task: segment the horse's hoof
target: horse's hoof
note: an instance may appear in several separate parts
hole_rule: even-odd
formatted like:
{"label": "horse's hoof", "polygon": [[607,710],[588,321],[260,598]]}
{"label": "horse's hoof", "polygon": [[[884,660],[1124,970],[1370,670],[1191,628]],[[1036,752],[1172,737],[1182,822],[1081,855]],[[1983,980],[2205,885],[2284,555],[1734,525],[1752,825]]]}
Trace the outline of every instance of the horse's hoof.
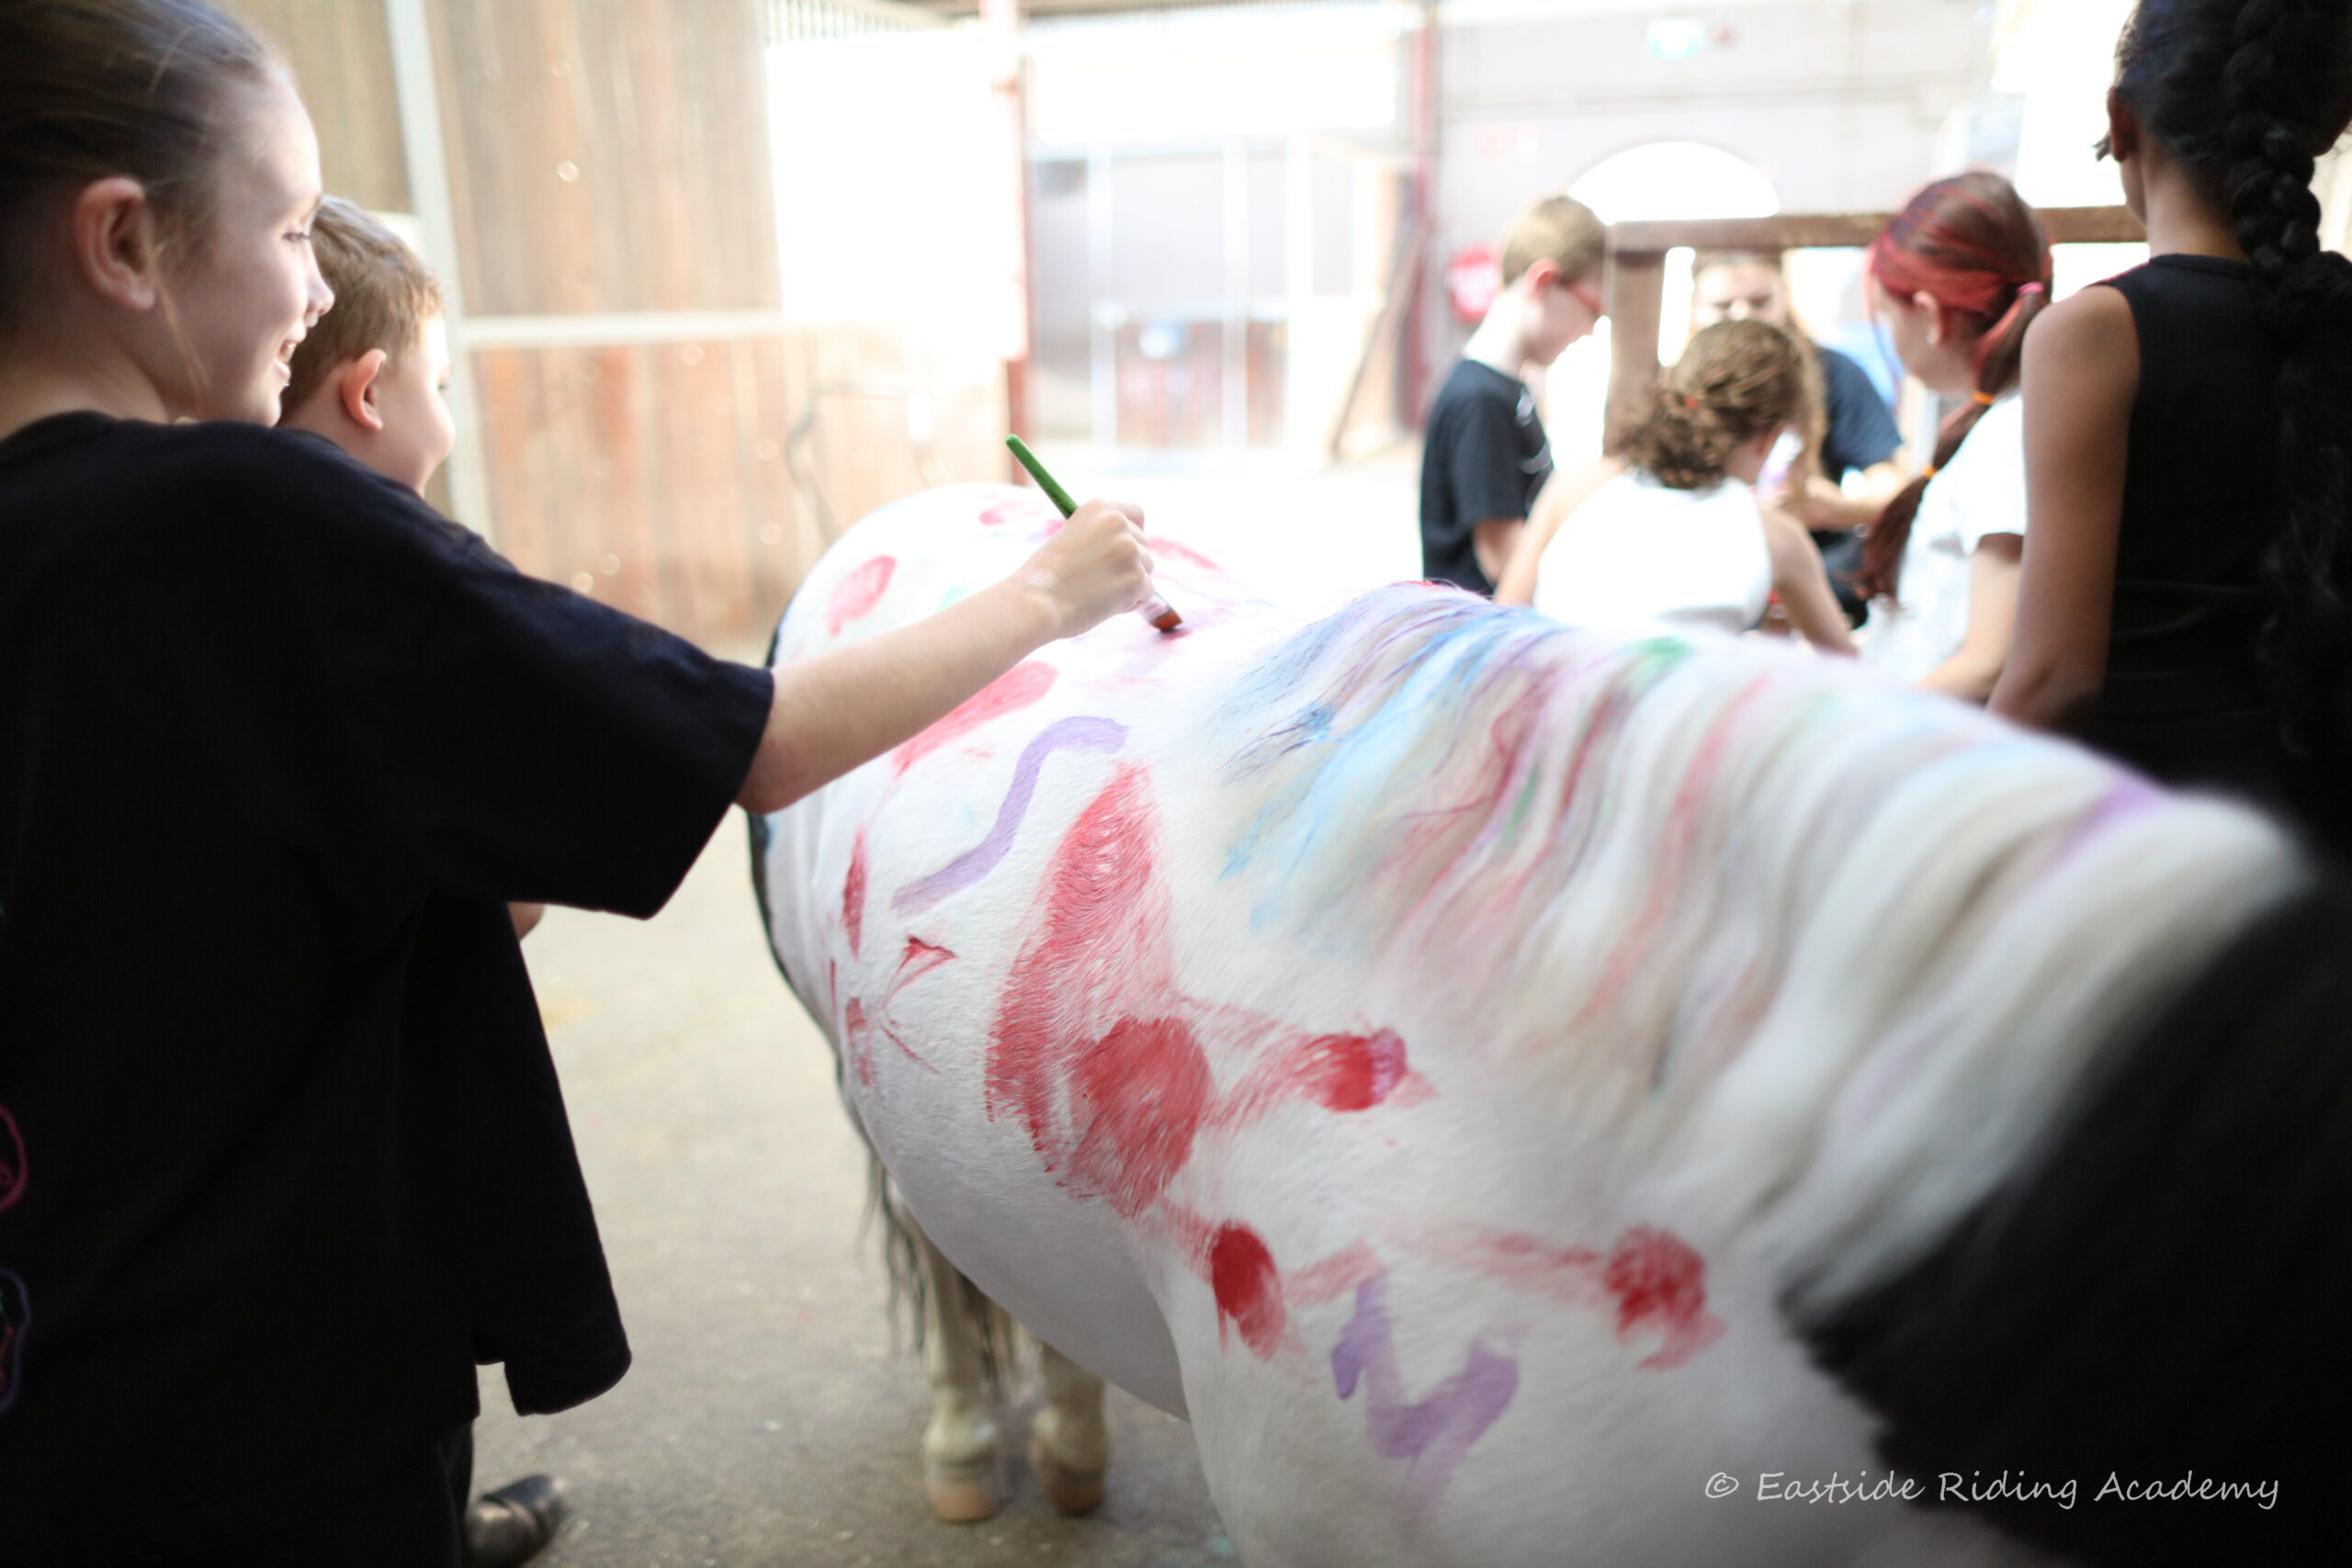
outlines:
{"label": "horse's hoof", "polygon": [[949,1523],[972,1523],[988,1520],[998,1513],[999,1504],[994,1485],[987,1479],[966,1472],[936,1472],[926,1475],[926,1489],[930,1505],[937,1518]]}
{"label": "horse's hoof", "polygon": [[1085,1514],[1095,1508],[1104,1497],[1107,1466],[1082,1472],[1066,1467],[1056,1459],[1040,1436],[1033,1435],[1029,1449],[1029,1464],[1045,1497],[1057,1512],[1068,1517]]}

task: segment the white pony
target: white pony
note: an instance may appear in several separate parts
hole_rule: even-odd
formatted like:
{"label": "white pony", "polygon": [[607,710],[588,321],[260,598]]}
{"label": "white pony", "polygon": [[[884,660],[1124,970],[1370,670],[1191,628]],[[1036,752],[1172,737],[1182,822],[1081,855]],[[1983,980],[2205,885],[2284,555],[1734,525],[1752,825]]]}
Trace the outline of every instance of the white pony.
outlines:
{"label": "white pony", "polygon": [[[921,738],[754,827],[754,863],[775,953],[842,1056],[846,1098],[908,1208],[947,1259],[1072,1361],[1193,1422],[1214,1499],[1251,1566],[2023,1563],[2051,1547],[2109,1562],[2186,1561],[2173,1548],[2286,1528],[2343,1532],[2235,1466],[2288,1462],[2233,1400],[2300,1400],[2341,1426],[2337,1301],[2222,1307],[2177,1235],[2218,1249],[2222,1219],[2143,1210],[2168,1191],[2220,1192],[2225,1159],[2290,1138],[2278,1100],[2234,1110],[2217,1065],[2231,1051],[2309,1065],[2346,1055],[2301,1025],[2242,1042],[2253,999],[2324,983],[2290,931],[2352,932],[2340,903],[2283,835],[2251,812],[2159,792],[2088,755],[1844,665],[1748,642],[1604,639],[1427,584],[1385,588],[1310,625],[1259,603],[1190,550],[1155,537],[1159,578],[1187,625],[1168,637],[1126,615],[1027,661]],[[1032,492],[969,485],[929,492],[869,516],[818,565],[778,628],[778,665],[919,617],[1012,569],[1057,520]],[[2216,1500],[2094,1504],[2093,1486],[2178,1481],[2181,1468],[2245,1489]],[[2290,1265],[2275,1235],[2233,1253],[2233,1303]],[[2114,1291],[2070,1271],[2120,1250],[2154,1272]],[[2343,1187],[2309,1234],[2341,1280]],[[2321,1359],[2270,1378],[2266,1332]],[[2178,1137],[2218,1163],[2175,1183]]]}

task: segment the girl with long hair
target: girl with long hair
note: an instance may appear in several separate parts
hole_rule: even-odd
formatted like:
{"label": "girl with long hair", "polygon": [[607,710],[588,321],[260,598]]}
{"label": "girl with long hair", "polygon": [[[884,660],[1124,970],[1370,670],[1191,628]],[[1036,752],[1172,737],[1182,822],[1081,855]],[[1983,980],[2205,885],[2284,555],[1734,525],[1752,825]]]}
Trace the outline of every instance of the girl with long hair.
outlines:
{"label": "girl with long hair", "polygon": [[2074,730],[2091,744],[2166,782],[2222,788],[2291,812],[2339,848],[2347,841],[2346,764],[2352,761],[2352,547],[2346,440],[2352,437],[2352,261],[2321,250],[2312,167],[2352,119],[2352,10],[2340,0],[2142,0],[2122,35],[2104,147],[2119,161],[2127,204],[2147,225],[2151,262],[2051,308],[2027,343],[2023,369],[2030,512],[2014,649],[1990,705],[2027,724]]}
{"label": "girl with long hair", "polygon": [[[1039,648],[1146,599],[1149,563],[1134,513],[1091,502],[1010,578],[922,620],[777,673],[726,662],[583,596],[518,574],[471,535],[322,444],[271,434],[294,347],[333,299],[309,248],[321,193],[317,141],[283,63],[232,16],[203,0],[0,0],[0,1119],[12,1132],[0,1229],[0,1563],[326,1562],[356,1568],[457,1564],[477,1358],[502,1359],[519,1411],[557,1410],[602,1393],[630,1359],[506,901],[557,902],[648,916],[666,901],[731,803],[767,812],[913,736]],[[479,1127],[419,1122],[406,997],[423,994],[537,1087]],[[860,616],[887,595],[887,574],[842,602]],[[494,1209],[506,1243],[473,1252]]]}
{"label": "girl with long hair", "polygon": [[1498,603],[1525,604],[1576,626],[1739,633],[1755,626],[1776,593],[1797,629],[1822,651],[1849,656],[1854,649],[1816,548],[1800,524],[1759,502],[1753,488],[1778,439],[1804,408],[1811,369],[1804,344],[1761,321],[1735,321],[1702,330],[1656,387],[1648,412],[1616,442],[1623,456],[1562,477],[1556,504],[1543,505],[1496,594]]}
{"label": "girl with long hair", "polygon": [[2006,179],[1976,171],[1929,184],[1875,237],[1866,270],[1874,311],[1884,323],[1906,370],[1932,391],[1962,404],[1944,424],[1929,468],[1895,495],[1866,536],[1860,582],[1873,601],[1862,658],[1905,681],[1979,704],[1989,697],[2007,655],[2026,520],[2018,367],[2028,327],[2049,303],[2050,251],[2039,220]]}

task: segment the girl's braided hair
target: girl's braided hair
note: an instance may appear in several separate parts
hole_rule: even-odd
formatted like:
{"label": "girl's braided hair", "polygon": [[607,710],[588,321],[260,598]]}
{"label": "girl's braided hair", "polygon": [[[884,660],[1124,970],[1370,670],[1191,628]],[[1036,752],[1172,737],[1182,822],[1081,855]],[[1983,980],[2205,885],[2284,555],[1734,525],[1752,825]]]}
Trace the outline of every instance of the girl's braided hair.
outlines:
{"label": "girl's braided hair", "polygon": [[1928,469],[1892,498],[1868,533],[1858,586],[1866,596],[1895,598],[1905,548],[1928,483],[1936,472],[1947,467],[1992,403],[2018,383],[2025,330],[2046,305],[2052,275],[2050,250],[2040,219],[2005,178],[1988,172],[1973,172],[1932,183],[1919,191],[1875,238],[1869,251],[1869,268],[1886,293],[1908,299],[1922,292],[1973,324],[1978,333],[1974,355],[1976,397],[1944,423]]}
{"label": "girl's braided hair", "polygon": [[2276,470],[2286,526],[2268,565],[2278,608],[2265,631],[2264,651],[2288,743],[2302,754],[2351,761],[2352,758],[2352,260],[2320,249],[2321,207],[2311,187],[2315,160],[2342,132],[2352,107],[2352,5],[2346,0],[2142,0],[2119,43],[2118,95],[2186,168],[2203,179],[2232,221],[2251,265],[2258,323],[2279,355],[2276,396],[2278,438]]}
{"label": "girl's braided hair", "polygon": [[1805,409],[1812,378],[1818,374],[1812,354],[1787,333],[1764,321],[1751,320],[1718,322],[1694,334],[1679,361],[1662,375],[1645,411],[1619,434],[1614,446],[1630,464],[1673,490],[1700,490],[1722,479],[1726,457],[1743,443],[1797,420]]}

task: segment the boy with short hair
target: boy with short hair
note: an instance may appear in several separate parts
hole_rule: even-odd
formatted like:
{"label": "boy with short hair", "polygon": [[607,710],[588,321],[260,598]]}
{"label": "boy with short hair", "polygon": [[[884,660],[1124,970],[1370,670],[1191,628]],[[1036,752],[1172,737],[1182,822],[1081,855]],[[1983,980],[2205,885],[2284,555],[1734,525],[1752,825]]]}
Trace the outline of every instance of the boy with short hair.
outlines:
{"label": "boy with short hair", "polygon": [[1524,374],[1546,368],[1572,344],[1589,334],[1603,310],[1600,287],[1606,245],[1606,228],[1588,207],[1563,193],[1538,199],[1513,222],[1504,238],[1501,260],[1502,288],[1438,395],[1425,436],[1420,513],[1424,575],[1490,596],[1553,465],[1548,441]]}
{"label": "boy with short hair", "polygon": [[454,445],[454,423],[442,396],[451,367],[439,283],[422,259],[385,226],[349,201],[328,196],[311,220],[311,240],[322,272],[334,294],[334,304],[308,333],[293,355],[288,383],[282,396],[279,428],[311,431],[373,469],[420,492]]}
{"label": "boy with short hair", "polygon": [[[454,446],[454,423],[442,396],[452,371],[441,290],[429,266],[393,232],[352,202],[327,196],[311,221],[311,243],[335,301],[303,337],[292,357],[278,427],[322,435],[359,463],[420,493]],[[499,1137],[508,1116],[545,1115],[532,1080],[537,1064],[484,1061],[469,1036],[466,998],[430,980],[436,932],[461,919],[499,917],[435,896],[411,981],[410,1093],[402,1115],[442,1171],[436,1189],[447,1203],[432,1216],[452,1233],[444,1242],[477,1309],[477,1359],[507,1359],[511,1383],[531,1353],[506,1325],[531,1322],[557,1294],[535,1302],[519,1297],[510,1282],[515,1264],[486,1270],[477,1263],[480,1230],[488,1223],[496,1183],[477,1152],[481,1139]],[[464,1515],[466,1568],[513,1568],[550,1542],[564,1513],[560,1485],[546,1475],[532,1475],[470,1502],[470,1427],[445,1445],[441,1459]],[[594,1274],[603,1269],[589,1219],[587,1234],[564,1224],[552,1243]],[[519,903],[505,908],[518,939],[538,921],[542,907]]]}

